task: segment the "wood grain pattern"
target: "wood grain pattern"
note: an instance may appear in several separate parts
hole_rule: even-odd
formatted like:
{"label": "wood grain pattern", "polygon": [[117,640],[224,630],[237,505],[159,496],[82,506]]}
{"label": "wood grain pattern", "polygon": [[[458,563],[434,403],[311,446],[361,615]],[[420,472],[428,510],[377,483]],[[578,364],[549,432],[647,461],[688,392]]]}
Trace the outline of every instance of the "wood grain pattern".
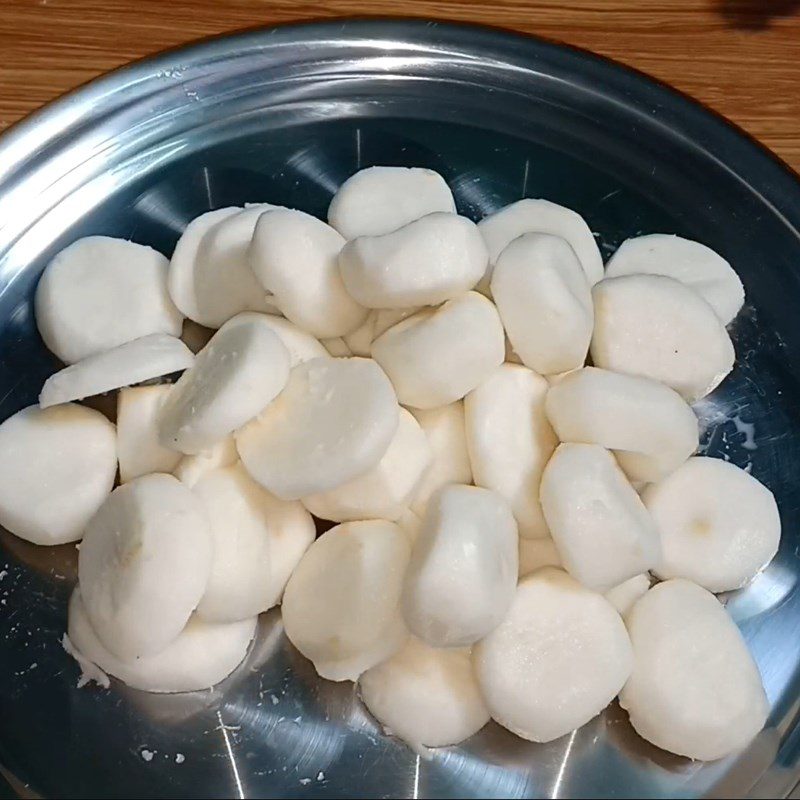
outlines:
{"label": "wood grain pattern", "polygon": [[277,0],[0,0],[0,130],[49,100],[103,72],[137,58],[198,38],[248,27],[340,15],[419,16],[480,22],[533,33],[598,52],[644,71],[697,98],[745,129],[800,171],[800,0],[481,0]]}

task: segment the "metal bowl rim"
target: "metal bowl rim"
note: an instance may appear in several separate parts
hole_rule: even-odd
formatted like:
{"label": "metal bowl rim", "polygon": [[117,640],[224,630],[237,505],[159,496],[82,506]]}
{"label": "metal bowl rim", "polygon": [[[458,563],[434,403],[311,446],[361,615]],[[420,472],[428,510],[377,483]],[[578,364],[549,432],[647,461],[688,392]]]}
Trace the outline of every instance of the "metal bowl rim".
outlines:
{"label": "metal bowl rim", "polygon": [[[149,93],[152,79],[174,68],[176,62],[200,67],[287,44],[337,42],[340,46],[379,41],[425,47],[427,56],[432,56],[445,45],[470,54],[490,58],[498,67],[508,64],[553,75],[558,74],[585,91],[596,92],[600,86],[603,96],[669,129],[676,137],[694,145],[752,190],[800,236],[800,176],[768,148],[726,118],[696,100],[642,72],[605,57],[565,44],[548,41],[533,35],[469,23],[397,18],[367,18],[289,23],[215,36],[149,56],[106,73],[64,94],[23,118],[0,135],[0,174],[0,191],[6,174],[17,173],[47,148],[86,123],[82,115],[70,120],[71,107],[90,108],[101,102],[108,115]],[[306,49],[298,49],[297,63],[305,60]],[[35,135],[43,127],[52,132],[44,138]]]}

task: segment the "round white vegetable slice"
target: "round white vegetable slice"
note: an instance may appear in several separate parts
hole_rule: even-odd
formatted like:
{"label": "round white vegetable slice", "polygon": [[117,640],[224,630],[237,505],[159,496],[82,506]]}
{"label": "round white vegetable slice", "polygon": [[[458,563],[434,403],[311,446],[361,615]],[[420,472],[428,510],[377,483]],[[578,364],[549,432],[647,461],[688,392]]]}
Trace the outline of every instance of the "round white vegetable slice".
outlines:
{"label": "round white vegetable slice", "polygon": [[596,242],[587,224],[577,212],[543,199],[532,199],[526,198],[513,203],[486,217],[477,224],[488,248],[490,260],[490,268],[486,275],[487,281],[491,276],[491,269],[504,249],[516,238],[527,233],[549,234],[565,239],[577,256],[591,286],[603,278],[603,262]]}
{"label": "round white vegetable slice", "polygon": [[654,275],[629,275],[605,280],[594,287],[595,325],[591,348],[592,358],[595,366],[623,373],[648,377],[666,384],[691,402],[704,396],[714,389],[732,369],[735,356],[733,345],[727,332],[709,304],[693,290],[671,278]]}
{"label": "round white vegetable slice", "polygon": [[499,316],[493,304],[477,292],[467,292],[434,310],[422,311],[395,325],[373,342],[372,354],[391,379],[401,403],[423,409],[438,407],[462,398],[486,378],[504,359],[504,335]]}
{"label": "round white vegetable slice", "polygon": [[[314,521],[300,503],[279,500],[253,481],[240,465],[210,471],[192,488],[202,502],[209,521],[213,540],[213,556],[210,575],[205,592],[196,610],[197,615],[206,621],[229,622],[250,618],[270,608],[278,602],[291,572],[315,537]],[[280,563],[273,564],[274,555],[280,556]]]}
{"label": "round white vegetable slice", "polygon": [[152,472],[172,472],[178,465],[181,458],[181,454],[162,446],[158,439],[158,417],[161,407],[171,388],[168,384],[127,388],[123,388],[118,394],[117,411],[117,446],[121,484],[133,479]]}
{"label": "round white vegetable slice", "polygon": [[519,561],[518,574],[521,578],[533,573],[544,567],[562,567],[561,557],[552,538],[532,539],[519,538]]}
{"label": "round white vegetable slice", "polygon": [[181,632],[204,593],[210,572],[212,553],[211,533],[199,499],[173,476],[158,473],[138,478],[115,489],[88,524],[79,553],[79,582],[88,617],[99,639],[112,654],[123,660],[155,655],[167,647]]}
{"label": "round white vegetable slice", "polygon": [[199,453],[227,437],[263,410],[282,390],[288,381],[290,365],[289,352],[271,326],[263,321],[265,315],[247,314],[244,318],[234,317],[222,326],[198,355],[192,367],[186,371],[172,388],[161,409],[159,420],[159,435],[161,443],[185,454]]}
{"label": "round white vegetable slice", "polygon": [[376,465],[386,451],[397,429],[399,410],[396,397],[388,378],[373,360],[359,358],[339,359],[321,358],[305,362],[292,369],[286,388],[261,414],[236,434],[237,447],[245,467],[254,479],[280,498],[290,500],[333,489],[363,474]]}
{"label": "round white vegetable slice", "polygon": [[357,329],[369,313],[347,293],[339,271],[338,256],[345,241],[334,229],[312,216],[300,211],[284,209],[265,212],[258,220],[249,250],[250,263],[261,285],[273,295],[273,301],[285,316],[304,330],[319,338],[338,337]]}
{"label": "round white vegetable slice", "polygon": [[[329,355],[320,341],[285,318],[269,314],[258,315],[262,322],[270,327],[280,339],[289,352],[291,368],[298,364],[312,359]],[[243,320],[246,315],[240,315]]]}
{"label": "round white vegetable slice", "polygon": [[97,637],[90,624],[78,587],[70,599],[68,621],[68,638],[80,656],[133,688],[156,693],[192,692],[207,689],[223,680],[243,661],[256,630],[257,618],[226,624],[207,623],[193,616],[186,626],[166,648],[157,654],[123,662],[110,652]]}
{"label": "round white vegetable slice", "polygon": [[71,404],[43,410],[33,405],[18,412],[0,425],[0,524],[12,533],[35,544],[54,545],[80,540],[87,523],[111,492],[117,469],[116,435],[114,426],[98,411]]}
{"label": "round white vegetable slice", "polygon": [[776,554],[781,537],[781,521],[773,493],[751,475],[731,463],[707,457],[693,457],[665,480],[645,488],[642,498],[661,534],[662,557],[654,571],[662,578],[686,578],[713,592],[721,592],[740,588],[766,566]]}
{"label": "round white vegetable slice", "polygon": [[248,257],[248,249],[257,220],[264,211],[275,208],[267,203],[244,209],[232,207],[207,212],[190,222],[176,245],[170,264],[168,287],[173,301],[186,316],[204,326],[217,328],[230,318],[243,311],[267,312],[274,309],[252,271]]}
{"label": "round white vegetable slice", "polygon": [[497,493],[482,488],[448,484],[431,498],[422,527],[415,542],[405,581],[402,604],[405,621],[410,631],[434,647],[463,647],[478,641],[497,626],[504,617],[512,601],[518,573],[518,545],[516,524],[507,502]]}
{"label": "round white vegetable slice", "polygon": [[211,447],[197,454],[183,456],[173,471],[174,476],[191,488],[203,477],[210,472],[220,468],[232,466],[239,461],[239,457],[234,438],[230,436],[217,443]]}
{"label": "round white vegetable slice", "polygon": [[537,742],[552,741],[582,726],[601,712],[613,699],[630,675],[632,664],[631,644],[620,616],[604,597],[584,587],[561,570],[548,567],[522,579],[517,588],[509,613],[501,624],[473,649],[473,664],[479,685],[492,717],[501,725],[522,738]]}
{"label": "round white vegetable slice", "polygon": [[464,406],[463,402],[459,401],[447,405],[431,409],[412,409],[412,413],[425,433],[431,452],[431,461],[414,493],[411,505],[412,510],[419,516],[424,516],[428,501],[435,491],[447,484],[472,484],[473,478],[466,438]]}
{"label": "round white vegetable slice", "polygon": [[491,292],[513,349],[525,365],[543,374],[561,373],[584,365],[593,331],[593,309],[590,285],[574,251],[564,239],[546,234],[530,233],[519,237],[506,247],[497,259],[491,279]]}
{"label": "round white vegetable slice", "polygon": [[306,552],[288,582],[282,604],[283,623],[289,640],[306,657],[310,659],[321,677],[335,681],[356,680],[362,672],[383,661],[401,648],[408,635],[399,612],[399,599],[410,548],[407,535],[394,523],[377,520],[346,523],[333,528],[316,540]]}
{"label": "round white vegetable slice", "polygon": [[89,357],[59,371],[46,380],[39,396],[39,404],[43,408],[92,396],[187,369],[194,363],[194,355],[182,341],[166,334],[152,334]]}
{"label": "round white vegetable slice", "polygon": [[201,311],[197,291],[198,278],[196,272],[198,263],[205,251],[204,240],[209,231],[222,221],[241,212],[241,207],[228,207],[207,212],[193,219],[187,226],[176,244],[169,266],[168,279],[168,289],[172,300],[185,316],[201,324],[206,315]]}
{"label": "round white vegetable slice", "polygon": [[661,748],[693,759],[714,760],[742,749],[762,728],[770,710],[758,670],[738,629],[714,596],[703,589],[685,580],[670,580],[654,587],[637,602],[626,618],[634,653],[633,673],[620,694],[620,705],[627,710],[632,724],[639,735]]}
{"label": "round white vegetable slice", "polygon": [[540,488],[540,497],[545,518],[566,570],[587,587],[603,592],[656,565],[660,558],[658,532],[644,505],[609,451],[597,445],[575,444],[560,444],[544,470]]}
{"label": "round white vegetable slice", "polygon": [[547,415],[560,441],[597,444],[616,451],[618,462],[631,480],[651,482],[660,480],[680,466],[698,447],[698,421],[692,409],[678,393],[663,384],[649,378],[621,374],[593,367],[589,367],[568,373],[549,390],[546,401]]}
{"label": "round white vegetable slice", "polygon": [[57,254],[46,268],[38,284],[35,297],[36,322],[47,347],[63,361],[69,364],[154,332],[180,336],[183,318],[167,293],[168,260],[152,248],[129,241],[102,236],[90,236],[78,240]]}
{"label": "round white vegetable slice", "polygon": [[464,401],[466,434],[475,484],[496,491],[509,502],[517,522],[520,536],[526,538],[539,538],[549,535],[539,500],[539,486],[543,470],[558,442],[545,414],[545,399],[549,386],[542,376],[523,366],[504,363],[494,371],[489,378],[468,394]]}
{"label": "round white vegetable slice", "polygon": [[631,578],[606,592],[605,597],[617,610],[622,616],[626,616],[630,611],[638,600],[649,590],[651,581],[648,574],[642,573]]}
{"label": "round white vegetable slice", "polygon": [[434,649],[412,636],[401,650],[389,659],[365,672],[359,679],[360,696],[371,714],[383,725],[387,732],[399,737],[413,747],[439,747],[457,744],[476,733],[491,719],[481,695],[472,668],[469,648]]}
{"label": "round white vegetable slice", "polygon": [[349,482],[326,492],[305,496],[302,501],[305,507],[319,518],[340,522],[367,519],[379,519],[398,520],[406,509],[417,485],[431,458],[431,451],[424,432],[413,416],[406,409],[400,409],[398,428],[386,451],[377,464],[366,472]]}
{"label": "round white vegetable slice", "polygon": [[744,303],[744,290],[741,280],[731,266],[722,256],[703,244],[674,235],[662,234],[650,234],[629,239],[623,242],[606,266],[606,277],[613,277],[632,274],[654,274],[667,276],[680,281],[698,292],[711,306],[725,326],[732,321]]}
{"label": "round white vegetable slice", "polygon": [[451,192],[442,176],[431,169],[377,166],[364,169],[354,174],[343,183],[332,200],[328,212],[328,223],[348,240],[361,236],[376,236],[390,232],[426,215],[436,212],[446,212],[455,213],[455,203]]}
{"label": "round white vegetable slice", "polygon": [[395,231],[378,236],[362,236],[348,242],[339,253],[339,265],[344,283],[349,293],[363,306],[380,309],[393,309],[437,304],[457,296],[474,287],[486,270],[488,259],[486,247],[476,225],[465,217],[440,212],[431,214],[411,222]]}

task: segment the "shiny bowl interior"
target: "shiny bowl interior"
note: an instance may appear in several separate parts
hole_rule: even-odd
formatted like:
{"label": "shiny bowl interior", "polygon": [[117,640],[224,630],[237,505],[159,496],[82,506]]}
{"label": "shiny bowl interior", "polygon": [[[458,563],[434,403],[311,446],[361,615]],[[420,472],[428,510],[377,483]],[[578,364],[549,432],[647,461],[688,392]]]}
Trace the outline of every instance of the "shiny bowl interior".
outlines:
{"label": "shiny bowl interior", "polygon": [[798,780],[800,501],[797,470],[800,463],[800,184],[787,168],[724,121],[654,81],[593,56],[520,36],[466,26],[407,22],[335,22],[270,29],[215,40],[169,53],[111,74],[48,107],[0,138],[0,420],[34,401],[43,381],[57,366],[36,333],[30,298],[38,277],[53,252],[81,235],[103,233],[150,244],[169,254],[186,221],[209,208],[269,200],[323,215],[337,186],[356,169],[373,164],[422,165],[440,171],[453,187],[460,212],[476,218],[524,196],[542,196],[577,209],[590,222],[605,257],[626,237],[642,232],[673,232],[701,240],[727,257],[743,277],[749,302],[732,327],[739,363],[722,387],[698,406],[707,453],[747,466],[777,494],[783,518],[784,540],[775,563],[727,603],[757,658],[773,710],[768,726],[744,755],[706,765],[667,755],[638,739],[616,706],[573,735],[543,746],[524,743],[492,724],[460,747],[442,749],[422,758],[382,732],[360,705],[352,686],[323,682],[285,640],[276,613],[265,614],[254,651],[232,677],[208,693],[156,697],[116,686],[110,691],[76,687],[79,670],[61,648],[67,598],[76,575],[75,547],[39,549],[0,531],[0,762],[8,779],[24,794],[69,797],[384,797],[668,797],[789,795]]}

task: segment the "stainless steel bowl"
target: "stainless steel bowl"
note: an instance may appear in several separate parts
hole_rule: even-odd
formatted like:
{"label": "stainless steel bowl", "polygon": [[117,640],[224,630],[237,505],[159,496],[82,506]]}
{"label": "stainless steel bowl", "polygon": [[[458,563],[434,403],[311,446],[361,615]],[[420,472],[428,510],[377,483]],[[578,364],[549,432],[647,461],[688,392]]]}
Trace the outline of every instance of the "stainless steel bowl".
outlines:
{"label": "stainless steel bowl", "polygon": [[44,379],[56,366],[36,334],[30,296],[48,257],[81,234],[100,233],[133,238],[169,253],[186,221],[209,208],[264,199],[323,214],[336,187],[356,169],[373,164],[425,165],[441,172],[453,187],[461,212],[476,218],[522,196],[543,196],[575,208],[588,219],[606,256],[626,237],[644,231],[676,232],[708,243],[737,266],[750,302],[732,327],[739,358],[735,372],[701,407],[707,452],[747,466],[774,490],[781,505],[785,536],[778,558],[754,583],[728,601],[758,661],[773,709],[768,727],[742,756],[706,765],[670,756],[639,740],[615,706],[573,735],[541,747],[523,742],[493,724],[464,744],[422,758],[383,734],[360,706],[352,686],[322,682],[284,639],[276,613],[266,615],[256,650],[237,674],[209,693],[155,697],[121,687],[76,689],[78,670],[61,648],[67,598],[75,574],[75,548],[38,549],[2,533],[0,560],[0,761],[10,779],[28,793],[64,797],[305,797],[679,797],[789,794],[798,779],[800,630],[798,465],[800,461],[800,184],[789,170],[727,123],[665,87],[591,55],[518,36],[473,27],[405,22],[340,22],[277,28],[207,42],[133,65],[88,85],[35,115],[0,138],[0,420],[33,401]]}

